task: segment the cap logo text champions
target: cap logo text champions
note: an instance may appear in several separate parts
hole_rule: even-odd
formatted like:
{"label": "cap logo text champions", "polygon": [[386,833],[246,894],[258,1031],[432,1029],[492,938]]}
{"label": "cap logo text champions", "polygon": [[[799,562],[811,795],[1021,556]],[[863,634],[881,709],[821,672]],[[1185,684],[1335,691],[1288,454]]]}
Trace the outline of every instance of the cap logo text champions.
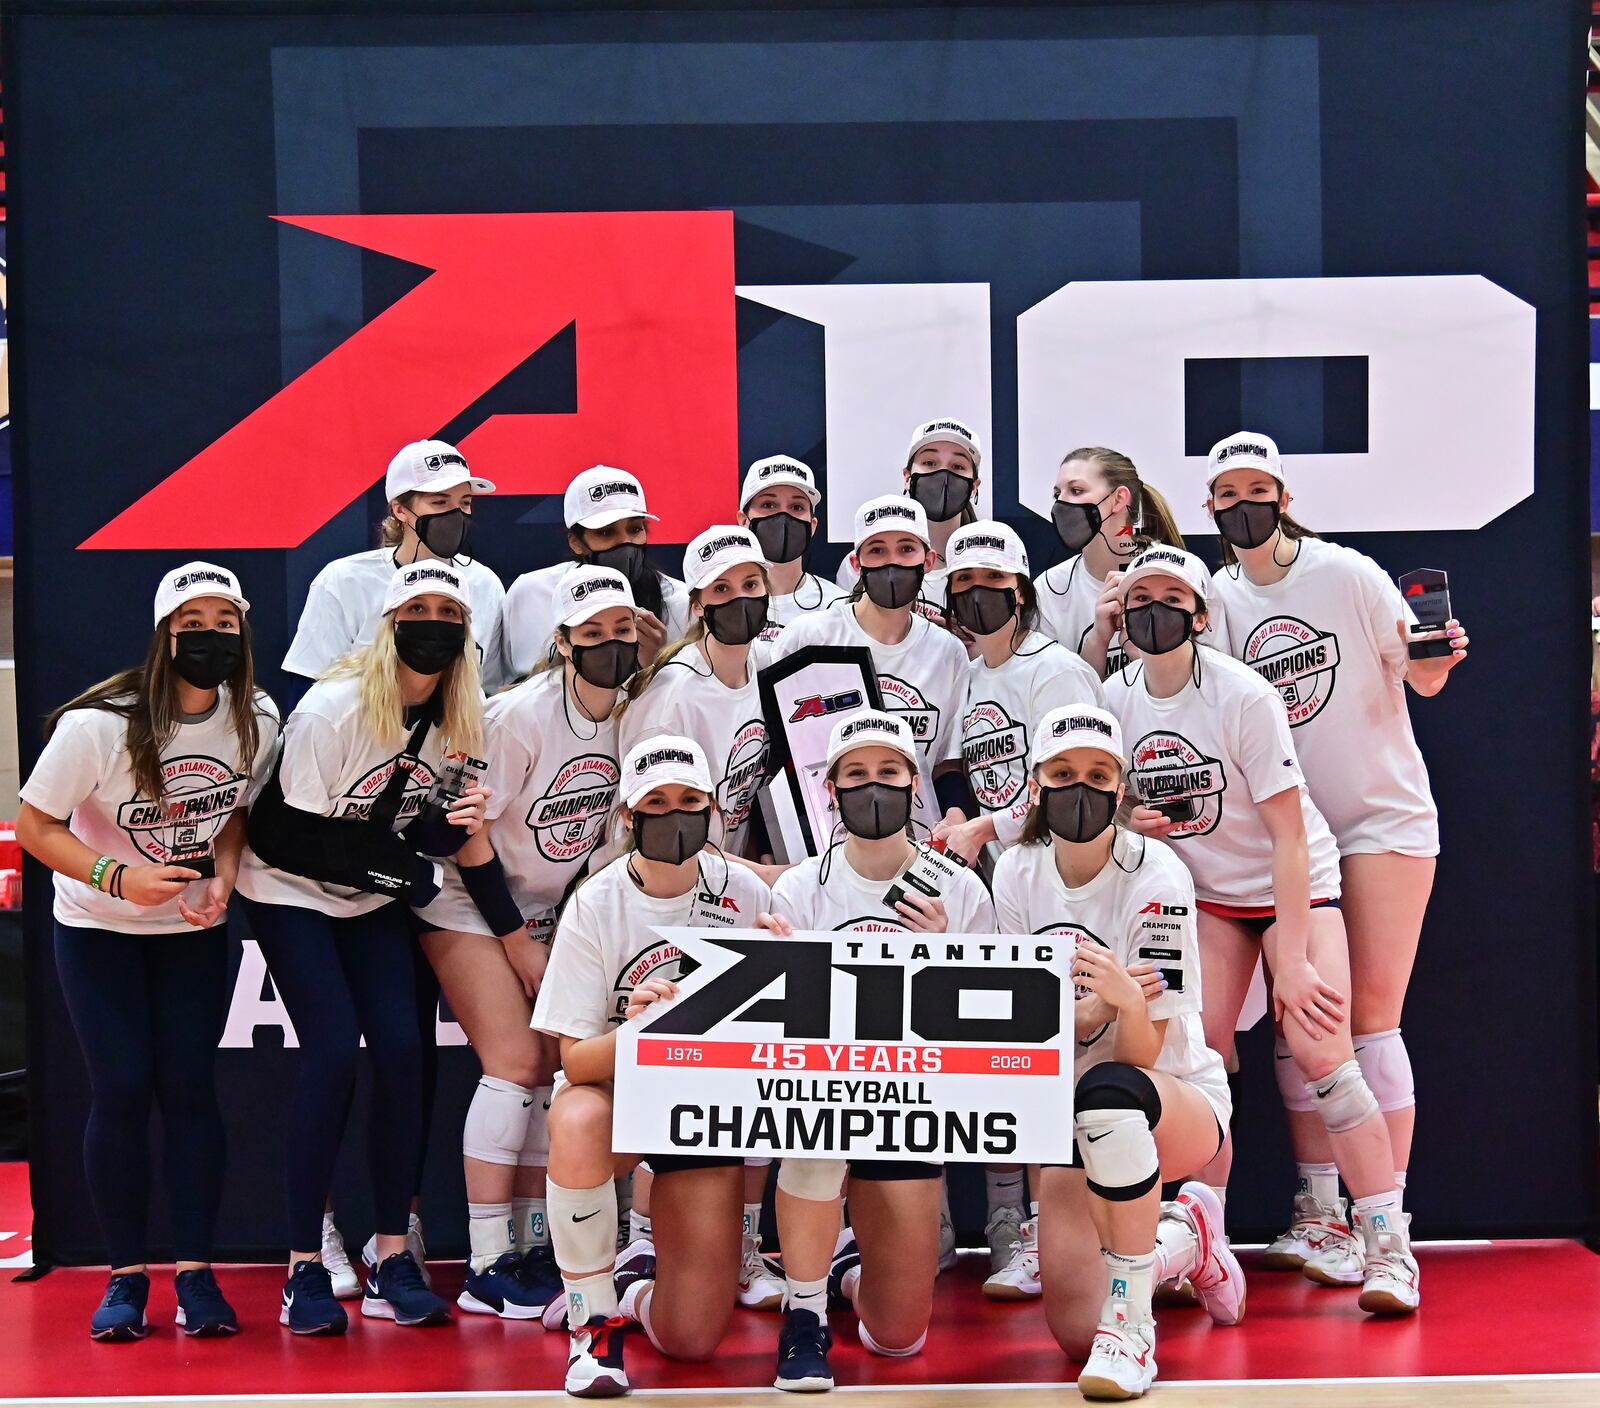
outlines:
{"label": "cap logo text champions", "polygon": [[858,732],[867,731],[888,734],[898,739],[899,731],[895,721],[881,716],[869,716],[847,722],[840,731],[841,741],[853,738]]}
{"label": "cap logo text champions", "polygon": [[963,549],[986,547],[1002,552],[1007,551],[1008,545],[1004,539],[997,536],[984,534],[970,534],[963,538],[959,546]]}
{"label": "cap logo text champions", "polygon": [[459,589],[461,579],[455,574],[442,568],[425,567],[409,569],[402,580],[408,586],[425,581],[436,580],[444,582]]}
{"label": "cap logo text champions", "polygon": [[716,554],[726,549],[750,547],[749,540],[741,534],[729,534],[705,544],[698,551],[698,559],[703,562],[708,561]]}
{"label": "cap logo text champions", "polygon": [[173,585],[175,590],[182,591],[191,585],[206,582],[211,582],[227,588],[231,591],[234,587],[233,580],[225,573],[209,570],[201,570],[184,574],[176,579]]}
{"label": "cap logo text champions", "polygon": [[806,467],[794,461],[781,460],[763,466],[758,473],[758,478],[764,479],[775,474],[781,473],[797,475],[809,481],[811,477],[810,472]]}
{"label": "cap logo text champions", "polygon": [[863,519],[864,525],[870,525],[885,517],[897,517],[916,523],[916,515],[914,510],[899,504],[887,504],[867,511]]}
{"label": "cap logo text champions", "polygon": [[1249,441],[1239,441],[1227,445],[1219,451],[1217,457],[1218,461],[1237,455],[1251,455],[1266,461],[1270,459],[1270,453],[1266,447],[1257,442]]}
{"label": "cap logo text champions", "polygon": [[640,492],[633,484],[626,481],[614,481],[591,486],[589,490],[589,498],[594,503],[615,495],[625,495],[636,498],[641,497]]}
{"label": "cap logo text champions", "polygon": [[924,435],[941,430],[949,430],[969,439],[973,438],[973,433],[970,428],[958,422],[950,421],[938,421],[925,424],[918,434]]}
{"label": "cap logo text champions", "polygon": [[635,771],[641,773],[654,766],[669,762],[675,762],[693,766],[695,759],[691,753],[680,749],[659,749],[651,752],[639,758],[635,764]]}
{"label": "cap logo text champions", "polygon": [[1069,732],[1082,731],[1091,731],[1100,733],[1109,738],[1114,736],[1109,724],[1101,719],[1089,716],[1073,716],[1056,720],[1052,729],[1052,737],[1059,737]]}
{"label": "cap logo text champions", "polygon": [[468,468],[467,461],[460,455],[456,453],[443,454],[431,453],[423,456],[423,464],[430,470],[437,471],[449,465],[458,465],[464,469]]}

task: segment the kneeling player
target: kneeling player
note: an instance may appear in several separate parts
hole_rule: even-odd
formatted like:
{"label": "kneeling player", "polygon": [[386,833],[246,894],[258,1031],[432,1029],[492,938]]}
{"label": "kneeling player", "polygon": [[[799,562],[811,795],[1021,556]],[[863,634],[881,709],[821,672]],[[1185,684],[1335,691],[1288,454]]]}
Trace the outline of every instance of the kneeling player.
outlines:
{"label": "kneeling player", "polygon": [[1180,1177],[1206,1166],[1220,1146],[1231,1106],[1221,1058],[1204,1044],[1193,885],[1186,869],[1166,845],[1122,830],[1113,822],[1124,790],[1122,733],[1113,715],[1098,708],[1077,706],[1050,711],[1034,733],[1032,803],[1022,843],[1003,854],[995,870],[994,896],[1002,933],[1057,933],[1075,943],[1077,1057],[1073,1165],[1043,1170],[1041,1207],[1041,1268],[1049,1328],[1067,1352],[1088,1357],[1078,1385],[1088,1398],[1140,1397],[1155,1380],[1153,1285],[1168,1276],[1189,1278],[1215,1323],[1235,1324],[1245,1312],[1244,1279],[1223,1235],[1221,1205],[1204,1183],[1188,1182],[1167,1211],[1159,1204],[1162,1173]]}
{"label": "kneeling player", "polygon": [[677,947],[653,934],[652,927],[749,927],[770,904],[769,890],[753,872],[706,846],[714,807],[709,769],[703,750],[690,739],[660,735],[637,744],[624,758],[621,821],[631,834],[632,848],[577,889],[564,910],[533,1016],[533,1027],[559,1038],[563,1066],[549,1114],[548,1213],[552,1242],[567,1294],[545,1312],[551,1329],[566,1319],[572,1334],[565,1388],[578,1397],[608,1397],[628,1392],[622,1341],[629,1319],[639,1322],[659,1350],[673,1358],[705,1359],[715,1351],[731,1315],[739,1273],[743,1158],[651,1156],[653,1243],[635,1243],[619,1268],[615,1263],[619,1215],[614,1180],[639,1161],[612,1148],[612,1084],[615,1068],[615,1028],[651,1003],[674,994],[684,959]]}

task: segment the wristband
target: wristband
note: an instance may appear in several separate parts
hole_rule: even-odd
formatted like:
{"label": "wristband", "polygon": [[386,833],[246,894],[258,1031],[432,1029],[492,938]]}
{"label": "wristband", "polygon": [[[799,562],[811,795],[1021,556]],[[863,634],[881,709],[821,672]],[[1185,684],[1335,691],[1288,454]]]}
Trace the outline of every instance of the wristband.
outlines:
{"label": "wristband", "polygon": [[112,874],[109,884],[109,890],[113,897],[120,899],[125,899],[122,890],[122,882],[128,867],[124,864],[119,862]]}
{"label": "wristband", "polygon": [[97,858],[92,867],[89,878],[89,883],[98,890],[103,889],[102,883],[107,873],[117,862],[114,857],[107,855],[102,855]]}

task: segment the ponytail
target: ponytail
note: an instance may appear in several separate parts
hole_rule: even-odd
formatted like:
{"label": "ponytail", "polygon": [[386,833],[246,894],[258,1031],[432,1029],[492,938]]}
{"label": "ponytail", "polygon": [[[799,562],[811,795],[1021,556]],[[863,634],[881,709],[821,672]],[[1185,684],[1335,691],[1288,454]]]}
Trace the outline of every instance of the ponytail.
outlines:
{"label": "ponytail", "polygon": [[[684,636],[666,647],[651,664],[633,675],[624,686],[618,705],[616,716],[620,718],[630,703],[639,698],[647,689],[663,668],[685,650],[698,645],[708,635],[704,616],[693,619]],[[697,598],[697,593],[691,592],[691,598]]]}

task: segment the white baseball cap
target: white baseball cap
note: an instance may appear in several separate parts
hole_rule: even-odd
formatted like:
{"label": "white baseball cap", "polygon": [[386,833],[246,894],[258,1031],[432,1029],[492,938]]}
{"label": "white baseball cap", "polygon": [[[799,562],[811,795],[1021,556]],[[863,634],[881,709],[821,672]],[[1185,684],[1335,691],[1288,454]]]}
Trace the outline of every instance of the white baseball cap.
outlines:
{"label": "white baseball cap", "polygon": [[681,784],[713,795],[714,790],[706,755],[698,743],[686,736],[658,735],[638,742],[628,751],[623,761],[623,787],[625,804],[631,807],[652,790],[665,784]]}
{"label": "white baseball cap", "polygon": [[831,771],[835,763],[846,754],[860,747],[883,746],[899,751],[916,768],[918,761],[915,742],[908,724],[898,715],[889,711],[861,710],[840,718],[831,728],[826,757],[826,769]]}
{"label": "white baseball cap", "polygon": [[626,518],[637,517],[658,520],[658,516],[648,512],[641,484],[635,476],[623,470],[603,465],[597,465],[581,472],[569,483],[564,496],[564,519],[567,527],[601,528]]}
{"label": "white baseball cap", "polygon": [[1017,533],[1010,526],[994,520],[980,520],[961,528],[950,538],[946,551],[946,565],[952,574],[962,569],[983,567],[1023,575],[1029,575],[1029,565],[1025,547]]}
{"label": "white baseball cap", "polygon": [[770,565],[753,533],[738,525],[714,525],[693,538],[684,552],[683,580],[691,590],[700,588],[733,566],[744,563],[753,563],[765,568]]}
{"label": "white baseball cap", "polygon": [[1126,766],[1122,733],[1118,719],[1107,710],[1092,705],[1074,705],[1054,709],[1046,713],[1036,728],[1030,760],[1031,769],[1066,751],[1077,748],[1093,748],[1115,759],[1120,766]]}
{"label": "white baseball cap", "polygon": [[978,434],[965,423],[953,418],[945,417],[924,422],[913,432],[906,458],[908,465],[922,447],[940,441],[950,441],[961,446],[970,454],[975,470],[981,466],[982,456],[981,442]]}
{"label": "white baseball cap", "polygon": [[901,495],[885,495],[867,501],[856,510],[854,528],[854,545],[857,550],[871,537],[886,532],[902,531],[912,533],[925,543],[931,545],[926,513],[922,505],[911,498]]}
{"label": "white baseball cap", "polygon": [[231,600],[242,611],[248,612],[250,604],[243,595],[237,577],[230,570],[202,561],[192,561],[170,571],[161,580],[154,598],[154,623],[158,624],[185,602],[198,597],[216,596]]}
{"label": "white baseball cap", "polygon": [[569,628],[580,624],[602,611],[622,606],[636,612],[637,608],[628,580],[620,572],[602,566],[579,563],[573,565],[557,584],[557,610],[560,624]]}
{"label": "white baseball cap", "polygon": [[387,615],[409,600],[425,594],[443,595],[456,601],[470,618],[471,604],[461,573],[448,562],[428,559],[399,567],[392,577],[384,599],[382,614]]}
{"label": "white baseball cap", "polygon": [[1185,550],[1158,543],[1149,547],[1135,556],[1123,576],[1120,587],[1124,600],[1134,584],[1141,579],[1158,575],[1174,577],[1192,588],[1200,604],[1208,604],[1211,587],[1211,576],[1201,559]]}
{"label": "white baseball cap", "polygon": [[442,492],[463,483],[470,483],[474,493],[490,494],[496,491],[495,483],[471,475],[466,460],[455,446],[439,440],[424,440],[405,445],[389,463],[386,476],[386,496],[392,500],[407,492]]}
{"label": "white baseball cap", "polygon": [[1250,431],[1241,431],[1216,443],[1209,452],[1207,486],[1209,490],[1223,473],[1236,468],[1250,468],[1264,471],[1276,478],[1281,486],[1285,484],[1281,455],[1275,441],[1266,435]]}
{"label": "white baseball cap", "polygon": [[814,471],[802,462],[787,456],[777,455],[756,461],[749,466],[742,483],[740,505],[742,509],[764,489],[782,485],[798,487],[805,492],[814,508],[820,501],[821,495],[816,486]]}

